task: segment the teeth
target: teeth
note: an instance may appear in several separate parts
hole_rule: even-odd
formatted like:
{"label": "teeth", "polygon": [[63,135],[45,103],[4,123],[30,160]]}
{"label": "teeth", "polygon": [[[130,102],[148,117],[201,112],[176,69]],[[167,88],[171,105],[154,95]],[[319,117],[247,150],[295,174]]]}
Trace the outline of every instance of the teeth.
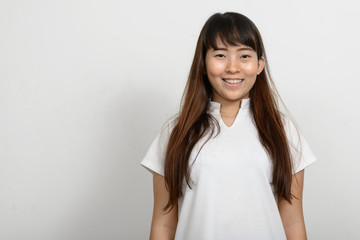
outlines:
{"label": "teeth", "polygon": [[232,83],[233,84],[240,83],[244,80],[228,80],[224,79],[225,82]]}

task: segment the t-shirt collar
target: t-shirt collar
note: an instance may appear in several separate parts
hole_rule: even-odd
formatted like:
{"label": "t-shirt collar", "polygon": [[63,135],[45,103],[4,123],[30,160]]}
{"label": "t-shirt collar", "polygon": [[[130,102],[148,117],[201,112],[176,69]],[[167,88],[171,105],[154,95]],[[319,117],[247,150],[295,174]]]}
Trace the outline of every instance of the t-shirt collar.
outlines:
{"label": "t-shirt collar", "polygon": [[[215,111],[220,112],[221,103],[211,100],[211,98],[208,99],[209,103],[209,109],[210,113],[211,111]],[[246,110],[250,109],[250,98],[246,98],[241,100],[241,108],[242,110]]]}

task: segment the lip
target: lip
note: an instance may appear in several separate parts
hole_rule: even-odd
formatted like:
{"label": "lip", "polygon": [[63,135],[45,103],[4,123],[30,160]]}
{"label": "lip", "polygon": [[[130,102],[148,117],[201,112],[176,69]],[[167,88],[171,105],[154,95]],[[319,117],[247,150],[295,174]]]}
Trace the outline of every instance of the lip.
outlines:
{"label": "lip", "polygon": [[[240,86],[241,86],[244,81],[244,79],[240,78],[224,78],[222,79],[225,85],[231,88],[236,88]],[[235,84],[228,83],[224,80],[243,80],[242,82]]]}

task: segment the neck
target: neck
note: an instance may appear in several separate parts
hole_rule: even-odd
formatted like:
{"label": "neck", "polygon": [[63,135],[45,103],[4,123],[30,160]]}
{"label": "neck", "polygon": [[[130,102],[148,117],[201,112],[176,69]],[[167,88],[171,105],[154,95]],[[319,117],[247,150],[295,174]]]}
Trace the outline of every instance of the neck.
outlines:
{"label": "neck", "polygon": [[242,100],[233,100],[235,101],[230,100],[218,99],[215,97],[211,100],[217,102],[218,102],[221,104],[220,111],[221,115],[228,117],[232,117],[237,115],[238,112],[241,107],[241,104]]}

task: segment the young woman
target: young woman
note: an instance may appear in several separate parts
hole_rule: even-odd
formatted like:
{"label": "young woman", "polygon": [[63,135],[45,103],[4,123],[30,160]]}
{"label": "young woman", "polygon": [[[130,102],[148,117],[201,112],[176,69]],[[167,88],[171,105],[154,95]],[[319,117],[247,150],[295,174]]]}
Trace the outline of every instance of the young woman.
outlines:
{"label": "young woman", "polygon": [[150,239],[203,240],[275,239],[306,239],[306,233],[302,207],[302,197],[304,177],[304,168],[317,160],[306,141],[287,115],[279,110],[277,100],[279,96],[269,74],[265,51],[260,33],[252,21],[245,16],[237,13],[228,12],[223,14],[217,13],[209,18],[201,31],[197,44],[195,54],[183,96],[179,113],[167,121],[152,143],[141,163],[141,165],[153,173],[154,205]]}

